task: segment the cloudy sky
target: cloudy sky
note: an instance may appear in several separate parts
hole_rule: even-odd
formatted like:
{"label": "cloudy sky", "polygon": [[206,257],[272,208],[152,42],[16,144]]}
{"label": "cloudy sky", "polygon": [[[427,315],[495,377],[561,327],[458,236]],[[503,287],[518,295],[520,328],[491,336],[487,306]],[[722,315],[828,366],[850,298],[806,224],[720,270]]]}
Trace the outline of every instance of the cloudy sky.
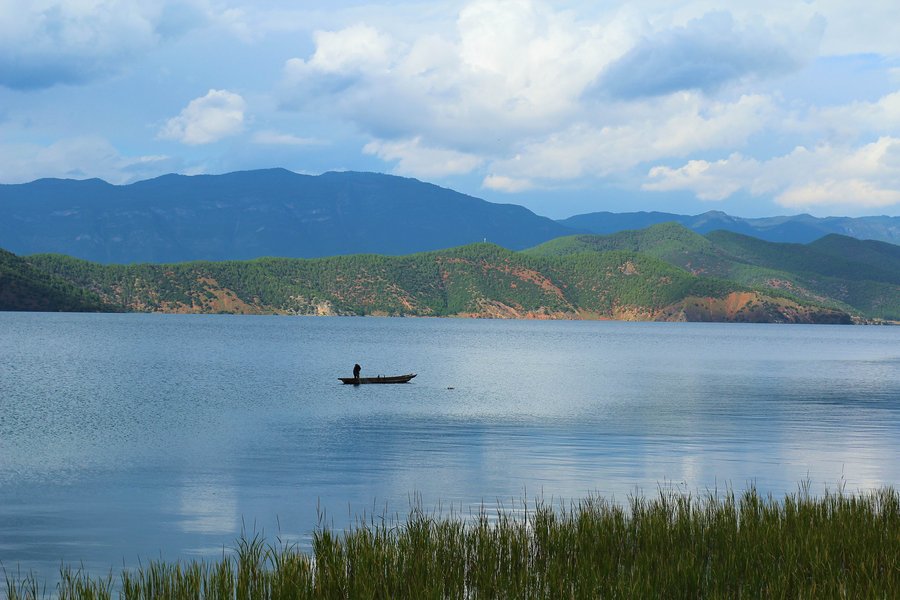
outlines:
{"label": "cloudy sky", "polygon": [[20,183],[43,177],[99,178],[122,184],[171,172],[199,174],[278,166],[311,175],[331,170],[369,170],[414,177],[497,202],[513,202],[554,218],[590,211],[662,210],[686,214],[718,209],[741,216],[806,213],[822,215],[900,214],[900,2],[876,0],[861,4],[840,0],[783,1],[639,0],[634,2],[509,0],[375,2],[295,0],[0,0],[0,183]]}

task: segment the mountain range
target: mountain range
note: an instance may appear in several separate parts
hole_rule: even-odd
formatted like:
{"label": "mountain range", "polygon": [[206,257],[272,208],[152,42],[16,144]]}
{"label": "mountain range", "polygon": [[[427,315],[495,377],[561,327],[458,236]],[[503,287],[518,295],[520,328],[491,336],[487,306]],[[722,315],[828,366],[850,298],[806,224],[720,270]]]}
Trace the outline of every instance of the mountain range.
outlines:
{"label": "mountain range", "polygon": [[900,244],[900,217],[818,218],[806,215],[749,220],[714,211],[694,216],[665,213],[589,213],[555,222],[514,204],[496,204],[413,179],[373,173],[331,172],[316,176],[301,175],[280,168],[214,175],[169,175],[125,185],[112,185],[98,179],[82,180],[41,179],[27,184],[0,185],[0,246],[19,255],[58,253],[102,263],[179,262],[198,260],[246,260],[265,256],[309,258],[362,253],[401,255],[488,241],[511,250],[522,250],[558,237],[580,233],[604,234],[637,229],[664,222],[676,222],[701,234],[720,229],[778,242],[806,243],[831,233]]}
{"label": "mountain range", "polygon": [[450,247],[487,240],[512,249],[522,249],[573,231],[517,205],[492,203],[417,180],[379,174],[347,172],[308,176],[278,168],[210,176],[168,175],[119,187],[96,179],[82,181],[46,179],[24,184],[0,186],[0,246],[18,254],[53,252],[105,263],[178,262],[193,260],[242,260],[264,256],[315,257],[360,253],[403,254]]}
{"label": "mountain range", "polygon": [[839,234],[859,239],[882,241],[900,245],[900,217],[880,216],[858,217],[815,217],[807,214],[758,218],[745,218],[732,216],[720,211],[709,211],[701,214],[692,216],[661,212],[643,212],[621,213],[599,212],[577,215],[557,222],[573,229],[599,234],[609,234],[624,230],[636,230],[660,223],[671,222],[678,223],[696,232],[703,234],[718,230],[734,232],[773,242],[808,243],[830,234]]}
{"label": "mountain range", "polygon": [[492,203],[412,179],[368,173],[328,173],[313,177],[275,169],[214,176],[165,176],[120,187],[98,180],[40,180],[27,184],[0,186],[0,245],[14,252],[0,251],[0,310],[124,311],[382,315],[845,323],[900,320],[900,246],[836,233],[895,239],[898,217],[816,218],[807,215],[745,220],[714,211],[692,217],[668,213],[591,213],[555,222],[519,206]]}

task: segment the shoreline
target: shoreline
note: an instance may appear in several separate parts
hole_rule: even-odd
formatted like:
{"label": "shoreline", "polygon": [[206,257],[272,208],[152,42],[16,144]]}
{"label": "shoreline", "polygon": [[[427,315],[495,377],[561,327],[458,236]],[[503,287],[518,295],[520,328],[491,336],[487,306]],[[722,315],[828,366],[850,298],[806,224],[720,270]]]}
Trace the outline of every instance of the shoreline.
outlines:
{"label": "shoreline", "polygon": [[832,322],[764,320],[754,321],[727,319],[716,320],[700,319],[617,318],[604,315],[582,312],[575,314],[532,314],[521,316],[467,313],[442,315],[412,314],[391,314],[378,311],[362,314],[337,312],[317,313],[305,313],[283,310],[235,312],[229,311],[135,310],[100,311],[62,311],[16,310],[0,309],[0,313],[69,314],[142,314],[165,315],[212,315],[245,316],[295,317],[308,318],[331,317],[343,318],[348,317],[362,317],[414,319],[447,319],[521,321],[590,321],[648,323],[712,323],[794,325],[846,325],[869,326],[900,326],[900,321],[850,316],[849,322]]}

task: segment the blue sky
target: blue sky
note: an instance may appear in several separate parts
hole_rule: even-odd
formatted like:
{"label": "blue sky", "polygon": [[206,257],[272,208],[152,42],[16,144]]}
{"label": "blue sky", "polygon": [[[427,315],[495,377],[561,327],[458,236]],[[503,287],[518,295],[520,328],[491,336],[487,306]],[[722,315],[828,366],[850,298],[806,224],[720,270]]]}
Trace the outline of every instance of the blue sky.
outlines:
{"label": "blue sky", "polygon": [[122,184],[171,172],[194,174],[279,166],[310,175],[330,170],[370,170],[414,177],[497,202],[517,203],[554,218],[590,211],[660,210],[683,213],[721,210],[744,217],[807,212],[818,216],[900,213],[900,2],[874,0],[862,6],[842,0],[795,2],[760,0],[752,3],[693,0],[592,1],[480,0],[453,2],[350,2],[215,0],[0,0],[0,183],[20,183],[43,177],[99,178]]}

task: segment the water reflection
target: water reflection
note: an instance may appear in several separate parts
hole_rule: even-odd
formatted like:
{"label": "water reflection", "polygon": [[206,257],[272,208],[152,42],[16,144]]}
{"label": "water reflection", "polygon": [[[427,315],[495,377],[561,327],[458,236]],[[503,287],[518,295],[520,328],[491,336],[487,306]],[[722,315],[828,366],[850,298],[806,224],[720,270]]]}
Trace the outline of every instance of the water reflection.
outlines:
{"label": "water reflection", "polygon": [[186,533],[215,534],[227,539],[240,533],[240,514],[238,510],[237,490],[229,481],[207,475],[202,475],[184,480],[179,490],[178,514],[180,518],[178,523],[180,530]]}

